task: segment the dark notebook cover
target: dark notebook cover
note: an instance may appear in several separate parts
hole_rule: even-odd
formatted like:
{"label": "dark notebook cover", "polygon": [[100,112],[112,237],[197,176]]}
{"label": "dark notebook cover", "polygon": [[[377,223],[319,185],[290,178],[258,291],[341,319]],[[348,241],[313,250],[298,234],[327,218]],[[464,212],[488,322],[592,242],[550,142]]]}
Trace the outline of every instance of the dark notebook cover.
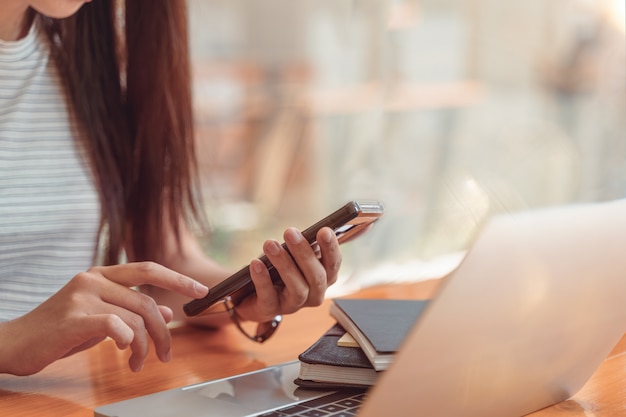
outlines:
{"label": "dark notebook cover", "polygon": [[335,305],[341,309],[353,324],[365,336],[377,353],[385,354],[394,353],[398,350],[401,344],[428,303],[428,300],[405,300],[383,299],[334,299]]}
{"label": "dark notebook cover", "polygon": [[332,389],[364,389],[374,384],[378,375],[367,357],[359,347],[350,347],[338,346],[338,341],[346,332],[339,324],[335,324],[311,346],[297,357],[301,363],[299,377],[293,382],[305,388]]}
{"label": "dark notebook cover", "polygon": [[298,359],[302,362],[310,364],[320,364],[344,367],[369,368],[373,370],[373,368],[367,357],[361,349],[354,347],[337,346],[338,341],[346,332],[340,324],[336,324],[330,329],[310,347],[305,351],[299,355]]}
{"label": "dark notebook cover", "polygon": [[340,325],[353,336],[368,358],[375,370],[380,371],[386,369],[392,362],[395,354],[428,303],[428,300],[361,299],[335,299],[330,308],[330,312]]}

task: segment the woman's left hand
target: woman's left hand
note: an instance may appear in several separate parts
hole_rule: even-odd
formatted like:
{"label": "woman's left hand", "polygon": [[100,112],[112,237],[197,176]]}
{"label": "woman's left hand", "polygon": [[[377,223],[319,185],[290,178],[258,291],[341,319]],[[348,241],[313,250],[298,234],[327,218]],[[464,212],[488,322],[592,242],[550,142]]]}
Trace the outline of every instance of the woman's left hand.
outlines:
{"label": "woman's left hand", "polygon": [[284,240],[289,252],[282,247],[280,243],[274,240],[267,240],[263,246],[264,253],[280,275],[285,287],[273,284],[268,270],[261,260],[255,259],[250,263],[250,273],[257,292],[243,300],[237,307],[237,314],[241,319],[262,322],[268,321],[280,314],[290,314],[304,307],[320,305],[324,299],[327,288],[336,282],[342,259],[338,241],[332,229],[326,227],[320,230],[317,235],[319,250],[317,254],[296,228],[288,228],[284,234]]}

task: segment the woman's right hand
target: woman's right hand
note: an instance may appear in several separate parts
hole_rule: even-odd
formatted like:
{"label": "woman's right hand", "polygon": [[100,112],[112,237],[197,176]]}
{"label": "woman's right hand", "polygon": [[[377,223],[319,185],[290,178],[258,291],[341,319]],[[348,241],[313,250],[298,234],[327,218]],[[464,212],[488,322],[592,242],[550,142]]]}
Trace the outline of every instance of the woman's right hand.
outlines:
{"label": "woman's right hand", "polygon": [[149,338],[153,340],[157,357],[165,363],[171,358],[171,339],[167,324],[172,318],[172,310],[165,306],[160,306],[150,297],[131,288],[140,285],[148,284],[170,290],[190,298],[201,298],[207,294],[208,288],[192,279],[152,262],[139,262],[120,265],[92,268],[75,276],[58,292],[31,312],[17,319],[0,324],[0,372],[22,375],[34,374],[55,361],[91,347],[108,337],[115,341],[119,349],[131,348],[132,353],[129,360],[129,367],[136,372],[141,370],[149,349]]}

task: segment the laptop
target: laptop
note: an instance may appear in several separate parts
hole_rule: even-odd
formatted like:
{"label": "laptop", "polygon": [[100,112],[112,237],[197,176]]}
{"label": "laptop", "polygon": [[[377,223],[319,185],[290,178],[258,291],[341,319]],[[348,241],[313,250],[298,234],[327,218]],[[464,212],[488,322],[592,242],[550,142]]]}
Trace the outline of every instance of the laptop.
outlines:
{"label": "laptop", "polygon": [[[369,417],[392,416],[521,416],[571,397],[581,388],[626,332],[626,200],[612,202],[571,205],[496,216],[483,227],[459,266],[450,274],[406,338],[391,366],[368,392],[328,392],[302,389],[292,382],[298,376],[299,362],[295,361],[244,374],[157,393],[99,407],[93,413],[99,417],[172,416],[199,417],[328,415]],[[313,406],[321,407],[322,411],[313,411]]]}

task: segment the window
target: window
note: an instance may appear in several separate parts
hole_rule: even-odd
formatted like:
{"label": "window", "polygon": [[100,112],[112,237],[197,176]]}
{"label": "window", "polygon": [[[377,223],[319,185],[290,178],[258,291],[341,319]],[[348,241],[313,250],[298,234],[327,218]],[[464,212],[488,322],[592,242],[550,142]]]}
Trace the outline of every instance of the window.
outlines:
{"label": "window", "polygon": [[[344,246],[344,280],[371,270],[372,280],[436,275],[450,266],[470,241],[478,226],[493,213],[584,201],[599,201],[626,197],[626,88],[624,8],[623,0],[466,0],[267,0],[189,0],[198,136],[207,212],[215,227],[205,243],[212,255],[236,268],[257,254],[263,239],[278,238],[286,226],[304,227],[352,198],[376,198],[386,203],[386,215],[366,239]],[[389,265],[408,267],[391,271]]]}

